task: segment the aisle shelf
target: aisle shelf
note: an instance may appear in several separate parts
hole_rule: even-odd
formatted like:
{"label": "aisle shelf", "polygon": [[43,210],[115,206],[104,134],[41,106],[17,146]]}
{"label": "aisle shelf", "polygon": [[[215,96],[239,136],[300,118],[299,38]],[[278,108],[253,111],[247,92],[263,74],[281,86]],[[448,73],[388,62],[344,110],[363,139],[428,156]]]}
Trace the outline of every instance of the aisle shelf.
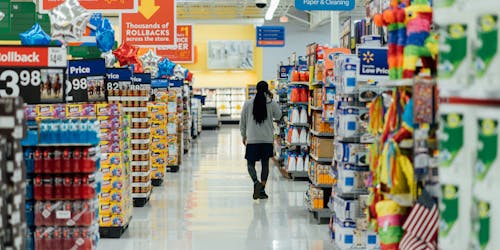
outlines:
{"label": "aisle shelf", "polygon": [[319,184],[314,181],[314,179],[313,181],[309,175],[309,180],[315,187],[320,188],[329,189],[333,188],[333,184]]}
{"label": "aisle shelf", "polygon": [[311,106],[310,109],[316,111],[323,111],[323,109],[324,108],[320,107]]}
{"label": "aisle shelf", "polygon": [[336,103],[336,101],[335,100],[332,100],[328,101],[324,101],[323,104],[328,105],[332,105]]}
{"label": "aisle shelf", "polygon": [[309,154],[311,158],[317,162],[324,163],[332,163],[333,161],[333,159],[331,158],[326,158],[318,157],[314,155],[311,153]]}
{"label": "aisle shelf", "polygon": [[289,126],[301,127],[305,127],[309,128],[310,124],[308,123],[288,123]]}
{"label": "aisle shelf", "polygon": [[308,143],[288,143],[287,141],[286,146],[289,147],[296,147],[298,146],[303,147],[307,147],[308,145]]}
{"label": "aisle shelf", "polygon": [[360,192],[344,193],[341,191],[336,187],[334,187],[333,190],[337,196],[344,198],[356,198],[361,195],[367,195],[369,194],[368,190],[364,191],[365,192]]}
{"label": "aisle shelf", "polygon": [[291,174],[293,178],[308,178],[308,172],[306,171],[287,171],[287,173]]}
{"label": "aisle shelf", "polygon": [[126,224],[122,226],[116,227],[99,227],[99,232],[100,238],[117,239],[121,238],[121,237],[126,231],[127,230],[132,219],[132,216],[130,216]]}
{"label": "aisle shelf", "polygon": [[315,136],[322,137],[331,137],[333,138],[335,136],[334,133],[328,133],[320,132],[312,130],[310,130],[310,133]]}
{"label": "aisle shelf", "polygon": [[289,102],[288,105],[307,105],[310,103],[308,102]]}
{"label": "aisle shelf", "polygon": [[288,86],[308,86],[310,85],[309,82],[292,82],[288,83]]}
{"label": "aisle shelf", "polygon": [[384,87],[410,87],[414,85],[414,79],[400,79],[398,80],[388,80],[381,83],[379,83],[375,86]]}
{"label": "aisle shelf", "polygon": [[325,84],[321,81],[318,81],[312,84],[311,85],[311,86],[316,87],[321,87]]}

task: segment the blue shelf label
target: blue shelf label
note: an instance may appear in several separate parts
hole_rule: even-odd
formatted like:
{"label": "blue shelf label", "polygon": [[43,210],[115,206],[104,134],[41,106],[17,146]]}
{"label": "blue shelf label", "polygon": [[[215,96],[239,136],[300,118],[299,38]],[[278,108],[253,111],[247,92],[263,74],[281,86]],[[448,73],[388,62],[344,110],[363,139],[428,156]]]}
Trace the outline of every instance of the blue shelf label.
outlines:
{"label": "blue shelf label", "polygon": [[106,99],[105,77],[106,71],[104,59],[88,59],[84,60],[73,60],[68,62],[68,80],[65,87],[66,99],[67,102],[78,102],[101,101],[105,101]]}
{"label": "blue shelf label", "polygon": [[169,80],[165,78],[161,78],[163,79],[153,79],[151,85],[152,88],[168,88],[169,86]]}
{"label": "blue shelf label", "polygon": [[336,11],[349,11],[354,9],[355,7],[355,0],[295,0],[295,8],[299,10],[305,11],[310,10],[315,10]]}
{"label": "blue shelf label", "polygon": [[389,79],[388,78],[389,69],[388,64],[388,51],[386,47],[359,47],[357,52],[360,63],[358,74],[358,80],[365,81],[378,81],[378,82]]}
{"label": "blue shelf label", "polygon": [[137,73],[132,76],[132,83],[136,85],[150,85],[152,82],[151,78],[151,74],[149,73]]}
{"label": "blue shelf label", "polygon": [[118,90],[128,89],[132,83],[131,79],[132,75],[132,71],[128,68],[107,68],[106,71],[106,87],[107,91],[111,91]]}
{"label": "blue shelf label", "polygon": [[256,30],[257,47],[284,47],[285,45],[285,27],[283,26],[259,26]]}

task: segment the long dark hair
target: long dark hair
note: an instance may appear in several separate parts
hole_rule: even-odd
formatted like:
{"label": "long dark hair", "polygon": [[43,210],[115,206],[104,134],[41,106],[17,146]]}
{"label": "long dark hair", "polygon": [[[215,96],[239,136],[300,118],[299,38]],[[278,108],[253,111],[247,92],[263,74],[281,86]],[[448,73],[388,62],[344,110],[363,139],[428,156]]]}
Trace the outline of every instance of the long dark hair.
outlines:
{"label": "long dark hair", "polygon": [[264,81],[260,81],[257,85],[256,90],[257,88],[257,92],[254,100],[253,107],[253,116],[256,122],[259,124],[263,123],[267,118],[268,115],[267,110],[267,94],[270,94],[269,90],[268,83]]}

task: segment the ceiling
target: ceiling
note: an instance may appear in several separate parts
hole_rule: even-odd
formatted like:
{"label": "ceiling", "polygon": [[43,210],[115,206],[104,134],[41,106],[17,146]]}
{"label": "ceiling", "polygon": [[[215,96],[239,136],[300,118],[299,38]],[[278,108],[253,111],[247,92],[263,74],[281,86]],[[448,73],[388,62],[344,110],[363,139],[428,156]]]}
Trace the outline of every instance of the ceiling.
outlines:
{"label": "ceiling", "polygon": [[[257,8],[255,4],[255,0],[176,0],[177,8],[177,17],[181,19],[220,19],[263,18],[268,8]],[[278,8],[275,13],[275,17],[279,17],[285,15],[293,6],[294,0],[281,0]],[[268,7],[270,1],[268,0]]]}

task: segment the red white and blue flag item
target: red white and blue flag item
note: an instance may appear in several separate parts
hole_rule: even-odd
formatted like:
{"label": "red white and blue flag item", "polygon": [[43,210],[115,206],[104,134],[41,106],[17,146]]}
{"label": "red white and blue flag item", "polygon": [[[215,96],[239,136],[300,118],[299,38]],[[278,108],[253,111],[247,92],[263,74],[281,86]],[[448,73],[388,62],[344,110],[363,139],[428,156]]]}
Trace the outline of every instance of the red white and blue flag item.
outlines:
{"label": "red white and blue flag item", "polygon": [[439,217],[438,205],[428,193],[424,190],[422,194],[417,201],[410,214],[403,226],[405,233],[401,241],[399,246],[401,250],[437,250],[437,241]]}

